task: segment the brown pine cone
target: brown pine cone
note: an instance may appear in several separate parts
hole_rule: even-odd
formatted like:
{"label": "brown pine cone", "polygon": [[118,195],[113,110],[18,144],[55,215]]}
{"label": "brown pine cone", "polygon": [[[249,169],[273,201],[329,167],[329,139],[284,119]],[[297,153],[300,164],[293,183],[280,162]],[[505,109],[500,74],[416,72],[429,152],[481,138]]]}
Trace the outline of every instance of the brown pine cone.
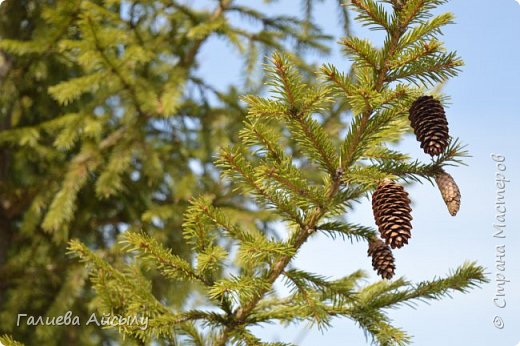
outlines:
{"label": "brown pine cone", "polygon": [[436,182],[439,189],[441,193],[443,199],[447,206],[448,210],[452,216],[456,215],[460,207],[461,195],[460,191],[455,181],[452,176],[444,171],[443,171],[435,177]]}
{"label": "brown pine cone", "polygon": [[395,270],[395,260],[392,253],[391,249],[386,245],[380,239],[374,238],[369,242],[368,256],[372,256],[372,266],[383,279],[390,279],[394,276]]}
{"label": "brown pine cone", "polygon": [[401,248],[404,244],[408,244],[408,239],[411,238],[412,220],[410,202],[408,194],[403,187],[386,178],[377,188],[372,195],[372,207],[376,225],[378,226],[382,237],[385,241],[392,249],[397,248]]}
{"label": "brown pine cone", "polygon": [[447,119],[442,104],[431,96],[421,96],[413,103],[409,111],[409,119],[417,139],[421,143],[421,147],[428,155],[435,156],[441,154],[447,148],[449,141],[449,131]]}

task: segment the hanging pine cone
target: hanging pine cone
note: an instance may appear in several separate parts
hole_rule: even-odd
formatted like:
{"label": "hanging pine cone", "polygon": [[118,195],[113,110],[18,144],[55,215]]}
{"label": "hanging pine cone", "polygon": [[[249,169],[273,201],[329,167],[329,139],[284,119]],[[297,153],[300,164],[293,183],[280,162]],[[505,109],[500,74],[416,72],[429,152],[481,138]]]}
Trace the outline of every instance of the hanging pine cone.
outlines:
{"label": "hanging pine cone", "polygon": [[443,199],[446,204],[451,215],[454,216],[456,215],[460,207],[460,202],[461,196],[460,191],[455,181],[452,176],[444,171],[435,176],[435,180],[440,191]]}
{"label": "hanging pine cone", "polygon": [[380,239],[374,238],[369,242],[368,256],[372,256],[372,266],[383,279],[390,279],[393,277],[395,270],[395,261],[391,249],[386,245]]}
{"label": "hanging pine cone", "polygon": [[382,237],[385,241],[392,249],[399,248],[408,243],[408,240],[411,236],[411,231],[412,227],[411,222],[412,218],[411,213],[410,201],[406,192],[403,187],[394,182],[389,179],[385,179],[377,188],[372,195],[372,207],[376,225],[378,226]]}
{"label": "hanging pine cone", "polygon": [[441,154],[447,147],[449,140],[449,129],[444,109],[440,102],[431,96],[421,96],[413,103],[409,111],[409,119],[417,139],[421,143],[421,147],[428,155],[435,156]]}

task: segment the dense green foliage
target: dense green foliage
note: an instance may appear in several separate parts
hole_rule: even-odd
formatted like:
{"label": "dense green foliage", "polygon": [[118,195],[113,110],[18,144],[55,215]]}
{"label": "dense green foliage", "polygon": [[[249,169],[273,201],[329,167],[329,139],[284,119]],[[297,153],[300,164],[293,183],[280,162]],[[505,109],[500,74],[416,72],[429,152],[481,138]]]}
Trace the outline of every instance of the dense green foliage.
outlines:
{"label": "dense green foliage", "polygon": [[[126,342],[195,345],[264,344],[249,327],[277,321],[288,323],[309,321],[325,329],[333,318],[350,317],[380,345],[406,345],[411,337],[390,322],[386,309],[423,300],[440,299],[453,290],[463,292],[485,281],[482,267],[467,262],[444,278],[414,284],[402,278],[362,285],[365,273],[358,271],[333,280],[290,264],[299,249],[317,233],[366,242],[377,230],[347,221],[355,202],[368,195],[383,178],[410,181],[431,180],[445,165],[457,165],[465,154],[457,139],[434,161],[425,163],[389,147],[409,132],[408,107],[431,87],[457,74],[462,62],[455,53],[447,52],[438,38],[441,27],[453,21],[450,13],[432,17],[431,12],[445,0],[354,0],[351,7],[360,22],[387,34],[380,48],[361,38],[347,35],[341,43],[353,64],[347,74],[328,64],[316,69],[301,58],[308,49],[326,52],[328,39],[312,21],[313,1],[305,1],[305,19],[269,16],[229,0],[215,1],[209,10],[196,9],[176,1],[31,1],[7,1],[1,9],[0,30],[1,173],[0,305],[0,330],[28,344],[60,344],[97,345],[118,337],[114,330],[104,331],[92,325],[78,328],[15,327],[17,312],[54,317],[71,309],[86,320],[90,313],[149,317],[148,328],[125,324],[116,329]],[[197,72],[197,52],[213,34],[227,40],[243,55],[248,95],[241,100],[237,85],[225,90],[208,84]],[[264,77],[271,94],[262,98],[257,67],[263,56],[270,56]],[[235,12],[262,26],[259,31],[237,26],[227,18]],[[278,296],[272,286],[277,280],[290,288],[289,296]],[[339,13],[349,22],[346,8]],[[95,292],[89,290],[88,272]]]}
{"label": "dense green foliage", "polygon": [[[198,52],[210,38],[231,42],[242,57],[247,89],[256,91],[262,83],[259,67],[264,55],[275,49],[288,52],[315,51],[326,53],[331,37],[324,35],[312,21],[312,1],[306,1],[308,10],[303,18],[270,15],[227,1],[206,3],[205,8],[184,5],[179,1],[141,1],[19,0],[3,2],[0,9],[0,275],[0,333],[7,332],[30,344],[98,344],[118,335],[98,328],[50,328],[16,327],[18,312],[39,316],[57,316],[71,309],[84,320],[95,308],[85,268],[66,255],[67,240],[77,237],[90,247],[104,252],[106,260],[116,266],[124,260],[112,246],[121,232],[128,230],[145,231],[186,259],[190,254],[179,230],[189,198],[204,192],[215,194],[214,203],[246,219],[264,220],[267,228],[270,222],[262,212],[242,205],[243,197],[226,187],[215,172],[213,158],[219,146],[234,141],[246,112],[237,92],[244,85],[210,85],[200,73]],[[150,271],[147,276],[153,281],[154,294],[173,306],[181,306],[190,290],[186,284],[169,282]],[[312,70],[303,60],[298,60],[301,69]],[[243,20],[231,22],[229,18],[238,14]]]}

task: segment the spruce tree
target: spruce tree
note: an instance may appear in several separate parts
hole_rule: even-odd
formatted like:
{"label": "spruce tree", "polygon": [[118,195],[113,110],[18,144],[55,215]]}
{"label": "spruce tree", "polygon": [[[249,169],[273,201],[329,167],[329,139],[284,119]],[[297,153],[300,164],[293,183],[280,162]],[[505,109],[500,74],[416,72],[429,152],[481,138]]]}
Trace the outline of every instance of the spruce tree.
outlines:
{"label": "spruce tree", "polygon": [[[261,15],[250,9],[236,10],[231,1],[221,0],[214,12],[199,14],[173,2],[175,19],[193,24],[191,31],[173,31],[173,47],[155,30],[126,30],[135,22],[113,15],[118,1],[82,2],[75,16],[77,23],[60,42],[55,58],[78,77],[50,84],[49,91],[66,115],[49,114],[50,120],[35,119],[2,134],[1,140],[20,149],[21,163],[15,168],[26,171],[24,161],[36,156],[36,168],[28,177],[48,180],[47,190],[36,192],[27,211],[26,237],[47,239],[47,251],[58,253],[69,238],[69,255],[79,257],[84,267],[57,257],[41,263],[64,266],[69,274],[84,277],[87,267],[96,296],[91,303],[100,314],[149,317],[148,328],[128,324],[117,327],[119,334],[140,343],[211,345],[286,345],[264,342],[253,334],[250,327],[274,322],[293,323],[308,321],[325,329],[333,318],[351,318],[379,345],[407,345],[411,340],[405,331],[393,325],[386,310],[415,302],[440,299],[454,291],[464,292],[486,281],[481,266],[466,262],[446,276],[414,284],[406,280],[391,256],[395,241],[402,246],[402,220],[409,221],[403,183],[435,180],[449,166],[459,165],[466,154],[458,139],[450,138],[441,152],[434,152],[431,161],[413,158],[391,147],[411,131],[410,114],[413,103],[427,93],[442,103],[446,99],[428,88],[458,74],[462,61],[454,52],[447,52],[439,38],[443,26],[453,22],[451,13],[432,16],[432,11],[445,0],[353,0],[351,6],[358,21],[387,34],[381,48],[362,38],[348,35],[341,43],[353,66],[346,74],[330,64],[321,66],[316,79],[298,54],[274,52],[267,64],[266,79],[271,95],[262,98],[258,92],[243,97],[248,109],[236,138],[232,134],[243,110],[235,90],[229,94],[215,93],[228,108],[238,107],[237,116],[219,123],[223,109],[216,110],[199,98],[189,98],[176,88],[189,83],[205,88],[203,81],[186,74],[201,44],[211,32],[221,33],[236,43],[243,37],[224,20],[225,11],[238,11],[259,19]],[[363,285],[366,274],[359,270],[334,280],[291,264],[300,249],[318,233],[367,243],[374,267],[386,279]],[[400,191],[397,198],[386,192],[374,220],[385,225],[385,235],[371,225],[352,224],[349,220],[354,204],[383,185]],[[0,49],[27,59],[46,55],[52,45],[3,40]],[[192,298],[176,304],[162,289],[183,287]],[[55,26],[44,26],[35,39],[51,40],[53,30],[60,32],[57,18],[48,14],[44,18],[56,18]],[[86,231],[95,220],[103,221],[115,216],[115,229],[99,227],[97,233]],[[292,33],[299,39],[296,50],[310,43],[306,38],[317,35],[314,28]],[[65,279],[59,303],[69,303],[69,290],[83,289]],[[291,289],[286,297],[275,293],[273,283],[280,282]],[[191,173],[190,158],[202,162],[203,174]],[[96,343],[89,331],[74,341],[83,344]],[[178,49],[176,64],[162,56],[170,49]],[[51,9],[70,14],[72,1]],[[216,165],[223,179],[209,163],[218,146]],[[265,45],[277,49],[275,33]],[[291,22],[275,30],[291,33]],[[151,57],[144,47],[153,47],[159,54]],[[150,6],[148,25],[157,7]],[[15,345],[11,338],[3,337],[2,342]],[[193,120],[201,126],[191,129]],[[134,29],[147,22],[145,17]]]}
{"label": "spruce tree", "polygon": [[[103,252],[106,261],[117,268],[126,262],[125,256],[113,245],[124,231],[145,231],[185,260],[190,259],[190,251],[180,231],[184,213],[192,197],[204,193],[214,195],[214,204],[251,222],[261,222],[270,227],[269,215],[244,204],[244,198],[221,182],[212,162],[219,145],[235,142],[246,111],[238,90],[261,91],[262,83],[261,62],[274,50],[284,51],[298,61],[298,67],[308,75],[313,69],[305,60],[305,52],[327,53],[332,38],[321,31],[313,20],[313,0],[305,0],[304,16],[286,16],[268,13],[228,0],[206,2],[205,6],[184,1],[112,0],[7,0],[0,5],[0,332],[12,334],[18,341],[33,345],[98,344],[121,339],[118,334],[95,326],[45,327],[16,326],[18,313],[39,316],[60,316],[71,310],[85,322],[96,307],[97,299],[90,288],[87,269],[66,254],[67,241],[78,238],[89,247]],[[245,82],[227,86],[211,85],[198,69],[204,66],[199,53],[207,42],[216,39],[229,43],[242,60]],[[189,282],[171,282],[152,270],[147,272],[147,279],[153,281],[154,295],[171,306],[182,307],[192,288]]]}

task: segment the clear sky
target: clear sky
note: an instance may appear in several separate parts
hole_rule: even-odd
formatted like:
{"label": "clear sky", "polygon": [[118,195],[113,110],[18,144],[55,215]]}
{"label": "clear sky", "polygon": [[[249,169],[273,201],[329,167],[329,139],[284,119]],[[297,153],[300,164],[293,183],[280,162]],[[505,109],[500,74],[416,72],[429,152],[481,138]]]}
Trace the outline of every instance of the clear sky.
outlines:
{"label": "clear sky", "polygon": [[[447,111],[451,134],[467,144],[472,155],[467,161],[468,166],[449,170],[459,184],[462,194],[462,205],[459,214],[454,218],[449,215],[437,189],[429,184],[416,185],[408,190],[413,201],[413,237],[409,245],[395,253],[398,273],[413,281],[426,280],[445,273],[468,260],[475,260],[487,268],[491,283],[466,295],[455,293],[452,297],[429,305],[420,303],[416,310],[406,307],[390,311],[390,315],[398,326],[402,327],[414,337],[414,345],[425,346],[441,345],[450,346],[520,346],[520,191],[519,186],[520,160],[518,155],[520,134],[520,4],[515,0],[486,1],[482,0],[453,0],[440,9],[455,13],[457,23],[444,30],[444,39],[449,49],[457,50],[466,63],[462,73],[446,85],[444,92],[451,96],[451,104]],[[334,241],[324,237],[316,237],[306,244],[294,263],[297,267],[334,277],[343,276],[359,268],[372,272],[364,244],[352,245],[348,242]],[[314,328],[304,333],[304,326],[286,329],[271,325],[256,331],[267,340],[294,342],[300,345],[344,345],[355,346],[368,344],[362,332],[351,320],[341,319],[323,333]],[[203,64],[200,72],[215,85],[223,85],[224,81],[240,80],[240,62],[221,41],[212,40],[200,51]],[[505,239],[493,238],[496,193],[495,180],[496,166],[490,156],[491,152],[505,155],[506,175],[510,182],[506,184],[505,198],[507,205]],[[495,262],[497,245],[505,245],[506,277],[511,282],[504,284],[507,306],[501,310],[492,303],[497,288]],[[330,33],[340,36],[335,0],[325,0],[319,7],[315,18]],[[294,14],[301,10],[300,0],[280,0],[272,7],[272,11]],[[369,204],[365,201],[356,210],[353,220],[368,225],[374,225]],[[332,56],[320,57],[320,61],[333,63],[341,70],[348,70],[349,62],[340,53],[337,44]],[[402,144],[402,150],[424,159],[414,138],[409,138]],[[355,24],[353,33],[380,42],[380,36]],[[493,326],[494,316],[500,316],[504,322],[503,330]],[[258,0],[237,0],[242,3],[264,5]]]}

